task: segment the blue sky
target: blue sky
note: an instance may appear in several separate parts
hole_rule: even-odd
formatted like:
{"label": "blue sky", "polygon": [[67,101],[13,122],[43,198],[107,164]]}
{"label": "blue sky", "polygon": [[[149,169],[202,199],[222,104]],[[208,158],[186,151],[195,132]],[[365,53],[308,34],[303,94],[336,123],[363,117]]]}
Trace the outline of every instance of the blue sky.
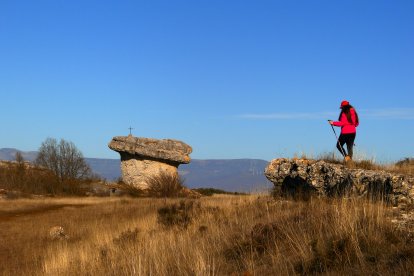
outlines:
{"label": "blue sky", "polygon": [[35,1],[3,0],[0,4],[0,113],[1,119],[0,148],[9,147],[35,151],[47,137],[62,138],[74,142],[87,157],[118,158],[118,154],[109,150],[107,144],[113,136],[127,135],[131,125],[135,136],[180,139],[193,147],[193,158],[205,159],[258,158],[269,160],[278,157],[290,157],[304,153],[311,156],[335,150],[335,137],[326,120],[338,117],[340,101],[347,98],[359,113],[361,122],[356,139],[356,155],[386,162],[414,155],[414,1],[170,1],[41,0]]}

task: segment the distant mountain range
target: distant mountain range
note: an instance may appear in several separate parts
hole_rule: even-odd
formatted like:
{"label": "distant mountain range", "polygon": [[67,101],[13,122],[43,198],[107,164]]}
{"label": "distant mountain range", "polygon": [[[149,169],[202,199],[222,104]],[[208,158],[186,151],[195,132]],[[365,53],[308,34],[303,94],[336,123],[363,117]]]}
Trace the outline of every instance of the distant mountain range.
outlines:
{"label": "distant mountain range", "polygon": [[[268,161],[257,159],[227,159],[207,160],[193,159],[190,164],[182,165],[179,166],[179,172],[185,180],[185,185],[190,188],[215,188],[233,192],[251,192],[268,190],[272,185],[266,178],[263,173]],[[86,161],[90,166],[94,173],[108,180],[114,180],[119,178],[121,174],[120,169],[120,159],[115,159],[85,158]],[[15,155],[20,150],[11,148],[2,148],[0,151],[0,160],[5,160],[10,161],[15,160]],[[27,151],[29,152],[20,151],[23,157],[27,161],[34,161],[37,155],[37,151]]]}
{"label": "distant mountain range", "polygon": [[39,152],[33,151],[28,151],[26,152],[22,151],[12,148],[3,148],[1,149],[0,150],[0,160],[4,160],[9,161],[15,160],[17,151],[18,152],[20,152],[25,160],[28,161],[33,161],[35,160],[38,153]]}

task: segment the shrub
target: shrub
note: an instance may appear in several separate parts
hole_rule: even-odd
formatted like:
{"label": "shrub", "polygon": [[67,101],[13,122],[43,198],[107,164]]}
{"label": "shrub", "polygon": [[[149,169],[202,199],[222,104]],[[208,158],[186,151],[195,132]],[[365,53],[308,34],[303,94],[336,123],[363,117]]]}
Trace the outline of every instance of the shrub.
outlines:
{"label": "shrub", "polygon": [[405,158],[395,163],[395,167],[391,170],[397,173],[408,174],[413,175],[414,173],[414,158]]}
{"label": "shrub", "polygon": [[414,158],[405,158],[395,163],[395,165],[399,167],[408,166],[414,166]]}
{"label": "shrub", "polygon": [[264,253],[268,249],[275,245],[275,241],[279,238],[284,237],[284,232],[280,231],[278,225],[275,223],[267,223],[265,224],[261,223],[257,223],[252,229],[250,238],[252,246],[251,247],[259,253]]}
{"label": "shrub", "polygon": [[145,194],[143,190],[139,188],[132,185],[127,184],[122,181],[123,180],[117,180],[119,181],[115,184],[109,185],[110,188],[117,189],[121,190],[121,191],[130,196],[135,197],[139,197],[144,195]]}
{"label": "shrub", "polygon": [[246,193],[232,192],[225,191],[220,189],[212,188],[195,188],[197,189],[193,189],[193,190],[202,195],[207,196],[211,196],[215,194],[221,194],[238,195],[247,195]]}
{"label": "shrub", "polygon": [[68,195],[76,195],[80,196],[85,194],[89,189],[91,182],[98,180],[94,179],[67,179],[61,182],[55,174],[46,168],[35,166],[28,162],[1,162],[0,167],[0,189],[19,192],[14,194],[26,194],[30,197],[30,194],[57,195],[61,194]]}
{"label": "shrub", "polygon": [[184,189],[183,180],[177,173],[171,173],[164,171],[160,171],[160,173],[154,176],[148,177],[147,182],[149,195],[156,197],[178,197]]}
{"label": "shrub", "polygon": [[177,226],[181,228],[187,228],[190,223],[191,223],[194,209],[194,201],[186,201],[182,200],[179,204],[173,204],[158,209],[158,215],[157,219],[158,223],[167,228],[170,228],[174,226]]}
{"label": "shrub", "polygon": [[26,163],[7,162],[3,162],[0,168],[0,188],[8,190],[18,191],[23,193],[34,194],[55,194],[62,193],[62,186],[59,182],[55,175],[46,169],[38,168]]}
{"label": "shrub", "polygon": [[136,228],[132,230],[129,229],[121,233],[118,237],[113,239],[113,241],[115,244],[122,245],[127,243],[134,242],[136,241],[138,237],[138,233],[140,232],[138,228]]}

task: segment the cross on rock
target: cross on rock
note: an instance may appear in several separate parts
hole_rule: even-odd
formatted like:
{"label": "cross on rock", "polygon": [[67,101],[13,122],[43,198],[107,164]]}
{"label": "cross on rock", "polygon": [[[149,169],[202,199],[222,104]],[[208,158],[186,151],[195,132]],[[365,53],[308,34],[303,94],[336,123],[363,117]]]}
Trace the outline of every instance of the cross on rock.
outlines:
{"label": "cross on rock", "polygon": [[130,132],[129,136],[130,135],[132,135],[132,129],[135,129],[131,127],[128,128]]}

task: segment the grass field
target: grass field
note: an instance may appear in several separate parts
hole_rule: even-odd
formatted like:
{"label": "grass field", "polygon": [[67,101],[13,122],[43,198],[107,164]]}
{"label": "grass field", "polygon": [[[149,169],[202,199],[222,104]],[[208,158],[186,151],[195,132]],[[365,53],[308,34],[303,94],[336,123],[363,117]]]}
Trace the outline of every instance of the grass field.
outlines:
{"label": "grass field", "polygon": [[[330,200],[313,199],[307,202],[276,200],[266,196],[239,196],[221,195],[194,200],[129,198],[72,198],[0,200],[0,275],[295,275],[315,274],[340,275],[385,275],[392,274],[405,275],[414,273],[414,245],[411,233],[397,228],[391,221],[394,215],[392,209],[381,204],[357,200]],[[49,229],[55,225],[63,226],[68,239],[52,240],[49,236]]]}

